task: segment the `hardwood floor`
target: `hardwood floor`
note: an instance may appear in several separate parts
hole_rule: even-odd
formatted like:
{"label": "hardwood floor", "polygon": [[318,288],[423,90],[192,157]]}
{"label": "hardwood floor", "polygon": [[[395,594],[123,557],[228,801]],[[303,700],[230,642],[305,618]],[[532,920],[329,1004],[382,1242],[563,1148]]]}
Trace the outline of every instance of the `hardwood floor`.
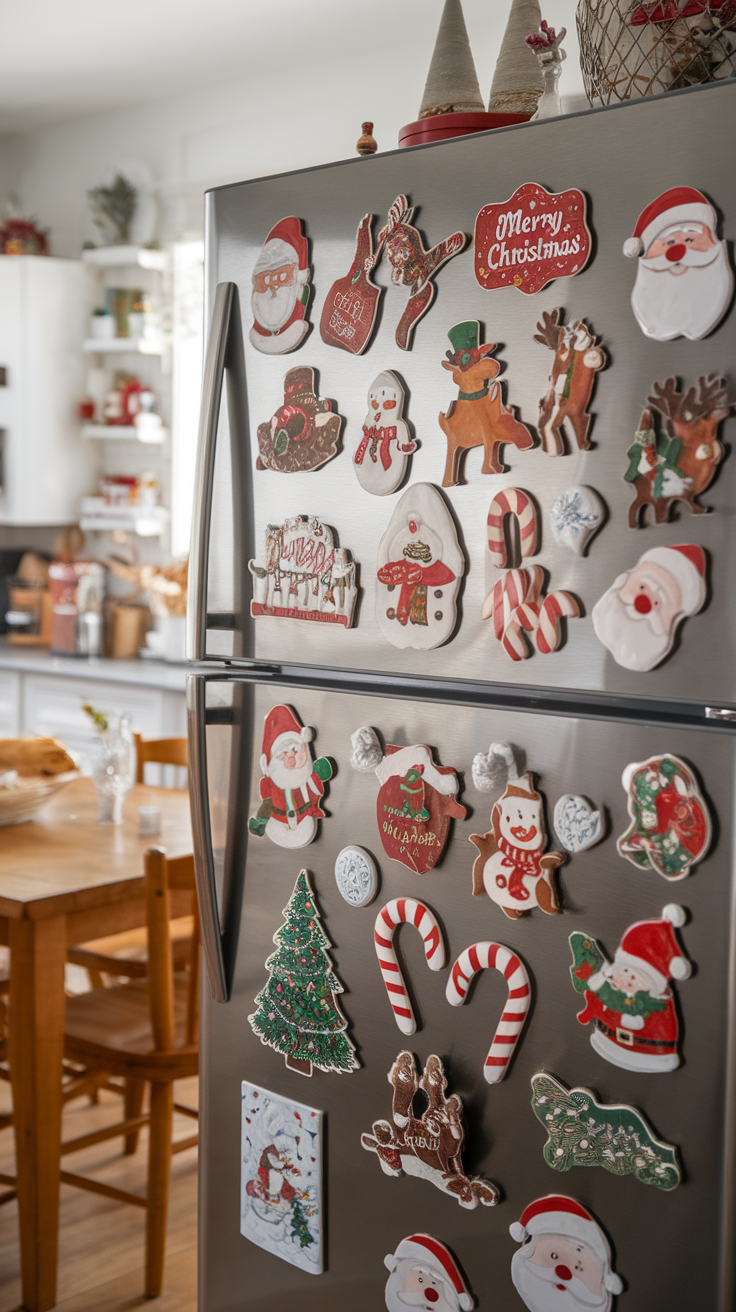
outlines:
{"label": "hardwood floor", "polygon": [[[173,1156],[163,1294],[153,1301],[143,1297],[145,1211],[67,1186],[61,1186],[57,1312],[127,1312],[148,1306],[158,1312],[196,1312],[196,1238],[197,1148]],[[141,1193],[145,1191],[146,1149],[144,1129],[136,1156],[122,1157],[122,1139],[101,1144],[66,1159],[70,1171],[92,1174],[106,1183]],[[0,1207],[0,1312],[20,1308],[19,1252],[16,1202]],[[120,1120],[121,1099],[101,1090],[99,1104],[93,1107],[85,1097],[65,1108],[63,1136],[67,1140]],[[14,1173],[13,1132],[0,1131],[0,1172]],[[197,1106],[197,1079],[182,1081],[175,1086],[175,1101],[191,1107]],[[174,1138],[185,1138],[192,1134],[192,1120],[176,1116]],[[0,1113],[11,1105],[7,1086],[0,1081]]]}

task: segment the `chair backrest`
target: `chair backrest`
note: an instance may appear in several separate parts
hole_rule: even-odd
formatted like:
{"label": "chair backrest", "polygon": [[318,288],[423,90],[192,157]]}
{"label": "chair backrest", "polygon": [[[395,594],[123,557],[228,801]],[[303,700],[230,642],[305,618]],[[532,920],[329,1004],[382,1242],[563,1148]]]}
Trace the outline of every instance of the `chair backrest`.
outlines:
{"label": "chair backrest", "polygon": [[144,769],[146,762],[162,765],[172,765],[186,768],[188,764],[188,746],[186,737],[145,740],[137,732],[134,736],[137,764],[137,783],[144,783]]}
{"label": "chair backrest", "polygon": [[156,1051],[173,1051],[175,1045],[174,976],[171,938],[169,924],[171,918],[170,889],[191,890],[194,922],[189,963],[185,1042],[194,1046],[198,1041],[198,1013],[200,937],[193,855],[168,860],[163,848],[151,848],[145,854],[144,870],[148,943],[148,986],[150,1017]]}

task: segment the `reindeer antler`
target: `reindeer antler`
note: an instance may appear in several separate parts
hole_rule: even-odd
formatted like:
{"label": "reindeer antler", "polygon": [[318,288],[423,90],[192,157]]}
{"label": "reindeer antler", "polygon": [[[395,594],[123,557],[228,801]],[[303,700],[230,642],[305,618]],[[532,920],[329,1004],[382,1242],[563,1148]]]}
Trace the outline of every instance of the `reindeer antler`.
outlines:
{"label": "reindeer antler", "polygon": [[669,377],[661,384],[656,381],[653,385],[653,394],[647,398],[647,405],[653,407],[664,417],[673,421],[680,417],[684,397],[678,390],[676,377]]}
{"label": "reindeer antler", "polygon": [[683,399],[682,406],[682,416],[687,422],[710,415],[714,410],[725,410],[726,414],[730,409],[727,397],[727,387],[724,379],[715,374],[705,376],[699,376],[696,393],[695,385],[689,388]]}
{"label": "reindeer antler", "polygon": [[550,313],[543,310],[543,322],[537,324],[538,334],[535,334],[533,340],[556,352],[557,349],[563,313],[562,307]]}

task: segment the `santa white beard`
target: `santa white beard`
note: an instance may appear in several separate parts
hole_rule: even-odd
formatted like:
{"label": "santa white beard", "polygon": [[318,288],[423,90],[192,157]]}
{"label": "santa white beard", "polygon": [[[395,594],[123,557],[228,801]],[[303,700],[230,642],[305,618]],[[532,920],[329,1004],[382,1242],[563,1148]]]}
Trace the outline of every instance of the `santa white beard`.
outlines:
{"label": "santa white beard", "polygon": [[295,791],[308,782],[314,766],[310,758],[302,768],[287,769],[279,758],[269,765],[268,774],[278,788],[284,791]]}
{"label": "santa white beard", "polygon": [[274,333],[279,331],[288,321],[293,311],[297,301],[299,289],[295,281],[274,290],[269,289],[261,293],[252,291],[251,304],[255,320],[266,330]]}
{"label": "santa white beard", "polygon": [[673,634],[666,631],[656,610],[641,616],[622,602],[618,591],[624,582],[627,575],[621,575],[595,605],[592,612],[593,625],[597,637],[609,650],[618,664],[627,669],[640,672],[651,670],[665,658],[672,644]]}
{"label": "santa white beard", "polygon": [[556,1276],[554,1268],[538,1266],[528,1259],[524,1250],[520,1248],[513,1256],[511,1269],[512,1279],[517,1291],[530,1312],[609,1312],[612,1300],[611,1294],[603,1289],[594,1294],[576,1275],[563,1282]]}
{"label": "santa white beard", "polygon": [[454,1295],[450,1296],[443,1280],[439,1299],[433,1302],[419,1292],[413,1293],[404,1291],[404,1273],[400,1267],[390,1275],[385,1287],[385,1301],[388,1312],[406,1312],[407,1308],[421,1309],[425,1312],[459,1312],[459,1305]]}
{"label": "santa white beard", "polygon": [[685,272],[673,273],[671,264],[662,256],[647,262],[639,256],[636,280],[631,299],[632,307],[638,322],[646,335],[658,341],[668,341],[682,335],[693,341],[701,339],[715,327],[727,309],[733,289],[733,276],[724,242],[718,242],[715,253],[691,251],[682,262],[686,267]]}

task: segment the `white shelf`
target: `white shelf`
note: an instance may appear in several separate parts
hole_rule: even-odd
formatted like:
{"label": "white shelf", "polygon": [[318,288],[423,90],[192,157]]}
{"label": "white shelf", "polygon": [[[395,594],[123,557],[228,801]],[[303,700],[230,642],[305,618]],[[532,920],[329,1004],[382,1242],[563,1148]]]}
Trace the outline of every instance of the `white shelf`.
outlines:
{"label": "white shelf", "polygon": [[136,338],[87,338],[83,344],[83,352],[88,353],[134,353],[152,356],[160,356],[164,354],[164,341],[159,337],[154,339]]}
{"label": "white shelf", "polygon": [[102,268],[108,268],[126,266],[136,266],[145,269],[163,272],[167,266],[167,255],[165,251],[132,245],[115,246],[87,249],[82,252],[83,262]]}
{"label": "white shelf", "polygon": [[115,507],[107,505],[102,497],[84,497],[81,504],[80,528],[84,531],[105,531],[121,530],[145,537],[158,536],[162,533],[170,518],[170,512],[162,506],[144,507]]}
{"label": "white shelf", "polygon": [[[103,425],[84,423],[81,430],[83,438],[87,439],[140,441],[138,430],[134,425]],[[160,444],[164,442],[169,434],[169,430],[164,427],[156,431],[159,435],[155,442],[147,441],[141,442],[142,445]]]}

